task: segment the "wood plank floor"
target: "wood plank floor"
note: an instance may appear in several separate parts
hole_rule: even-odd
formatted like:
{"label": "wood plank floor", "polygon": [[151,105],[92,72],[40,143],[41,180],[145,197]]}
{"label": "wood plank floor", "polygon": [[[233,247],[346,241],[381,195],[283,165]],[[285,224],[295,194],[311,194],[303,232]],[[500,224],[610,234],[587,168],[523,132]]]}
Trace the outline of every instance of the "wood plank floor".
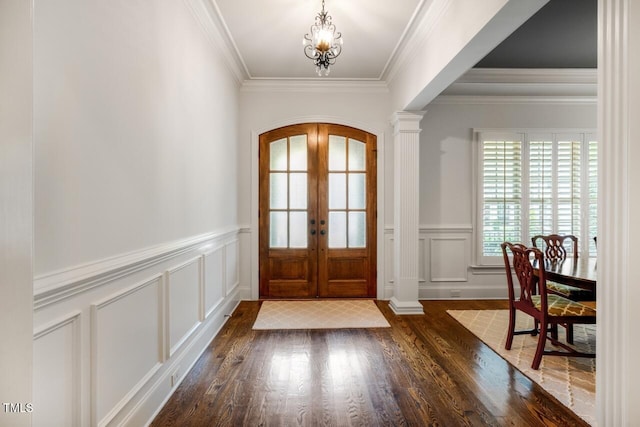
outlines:
{"label": "wood plank floor", "polygon": [[153,422],[152,426],[385,426],[587,426],[582,420],[501,358],[446,313],[446,309],[485,309],[506,308],[506,301],[424,301],[425,316],[395,316],[385,301],[376,301],[392,328],[378,329],[310,330],[298,331],[255,331],[251,329],[261,303],[243,301]]}

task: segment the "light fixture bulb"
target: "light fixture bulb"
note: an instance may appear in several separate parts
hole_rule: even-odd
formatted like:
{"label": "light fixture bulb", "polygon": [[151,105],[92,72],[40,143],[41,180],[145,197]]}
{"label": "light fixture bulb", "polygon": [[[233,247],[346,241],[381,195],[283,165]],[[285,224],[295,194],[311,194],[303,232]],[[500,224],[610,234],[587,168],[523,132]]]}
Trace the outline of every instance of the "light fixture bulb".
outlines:
{"label": "light fixture bulb", "polygon": [[330,49],[333,41],[333,37],[331,32],[324,28],[317,32],[317,36],[316,49],[321,52],[325,52]]}

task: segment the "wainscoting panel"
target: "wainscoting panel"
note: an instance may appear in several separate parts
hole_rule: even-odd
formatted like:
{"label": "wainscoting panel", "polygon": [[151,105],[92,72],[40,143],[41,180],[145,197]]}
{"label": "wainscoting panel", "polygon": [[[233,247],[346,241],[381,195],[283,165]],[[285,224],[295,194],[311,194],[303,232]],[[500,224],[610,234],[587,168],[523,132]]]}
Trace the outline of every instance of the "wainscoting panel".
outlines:
{"label": "wainscoting panel", "polygon": [[163,361],[162,340],[163,335],[162,308],[162,276],[156,276],[140,284],[106,299],[92,306],[92,391],[94,406],[94,417],[98,426],[106,425],[159,368]]}
{"label": "wainscoting panel", "polygon": [[235,293],[239,284],[239,240],[235,239],[225,244],[225,262],[226,284],[226,294]]}
{"label": "wainscoting panel", "polygon": [[204,305],[205,318],[207,318],[223,300],[225,295],[224,259],[224,246],[220,246],[212,251],[204,254],[203,257]]}
{"label": "wainscoting panel", "polygon": [[467,282],[468,257],[467,254],[468,250],[467,245],[468,239],[465,237],[431,237],[429,240],[430,244],[429,249],[430,256],[429,260],[430,278],[430,282]]}
{"label": "wainscoting panel", "polygon": [[[421,261],[419,268],[419,299],[452,299],[456,298],[473,299],[506,298],[506,286],[504,282],[504,273],[502,269],[491,269],[479,268],[471,266],[471,253],[472,225],[455,225],[422,225],[419,230],[418,243],[419,256]],[[384,297],[389,298],[393,295],[394,283],[393,270],[394,258],[393,247],[393,226],[385,226]]]}
{"label": "wainscoting panel", "polygon": [[80,423],[79,401],[80,395],[80,374],[79,370],[80,350],[80,312],[75,312],[35,332],[34,338],[34,353],[33,404],[35,409],[32,415],[32,427],[64,426],[79,427]]}
{"label": "wainscoting panel", "polygon": [[239,303],[239,228],[204,234],[122,255],[38,277],[34,286],[34,405],[33,426],[124,426],[137,427],[148,424],[177,387]]}
{"label": "wainscoting panel", "polygon": [[187,262],[168,271],[166,276],[167,280],[168,308],[169,356],[171,356],[185,341],[198,325],[201,319],[200,307],[201,287],[202,286],[201,275],[202,257],[197,257]]}

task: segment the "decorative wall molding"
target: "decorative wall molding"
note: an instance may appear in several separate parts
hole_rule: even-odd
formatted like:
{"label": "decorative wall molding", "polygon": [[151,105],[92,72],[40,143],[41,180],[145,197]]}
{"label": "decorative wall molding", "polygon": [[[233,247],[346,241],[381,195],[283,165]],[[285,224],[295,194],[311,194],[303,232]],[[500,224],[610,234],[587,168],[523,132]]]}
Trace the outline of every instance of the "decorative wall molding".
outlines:
{"label": "decorative wall molding", "polygon": [[[501,299],[506,298],[506,287],[504,283],[504,267],[481,268],[470,265],[472,240],[472,226],[468,224],[424,224],[419,227],[418,246],[420,264],[418,276],[418,289],[419,299]],[[386,254],[384,262],[386,274],[384,278],[384,286],[383,290],[385,297],[390,298],[393,294],[394,279],[392,274],[394,261],[393,256],[393,226],[386,225],[384,231]],[[438,243],[453,244],[453,248],[444,248]]]}
{"label": "decorative wall molding", "polygon": [[467,272],[469,264],[469,250],[468,245],[469,239],[466,237],[429,237],[429,252],[430,282],[468,282]]}
{"label": "decorative wall molding", "polygon": [[547,95],[543,96],[539,95],[516,96],[506,94],[502,95],[441,95],[434,99],[433,104],[466,105],[513,105],[522,104],[526,105],[537,104],[585,105],[596,105],[597,101],[597,96],[569,96],[565,95],[551,96]]}
{"label": "decorative wall molding", "polygon": [[[157,248],[136,252],[150,257],[126,255],[113,258],[119,260],[128,259],[134,262],[130,265],[118,265],[116,269],[93,279],[92,286],[48,300],[34,312],[34,341],[35,357],[43,368],[37,378],[40,384],[61,384],[68,388],[59,391],[65,407],[42,408],[33,426],[46,426],[53,419],[63,419],[60,425],[147,425],[178,385],[238,304],[241,287],[239,276],[239,234],[237,230],[223,233],[210,233],[199,238],[183,240],[183,248],[176,244],[163,245],[165,252]],[[81,330],[80,321],[85,312],[92,317]],[[75,338],[69,349],[69,333]],[[71,277],[68,284],[73,288],[76,282]],[[69,387],[73,387],[73,399],[69,398]],[[60,320],[60,312],[71,312]],[[75,279],[83,284],[85,279],[81,277]],[[75,421],[69,421],[70,411]],[[72,362],[68,352],[73,352]],[[55,369],[59,364],[64,370]]]}
{"label": "decorative wall molding", "polygon": [[225,288],[224,286],[225,296],[236,292],[239,285],[239,273],[240,263],[239,256],[240,244],[238,238],[228,242],[225,246],[225,254],[224,258],[225,266]]}
{"label": "decorative wall molding", "polygon": [[367,94],[376,93],[388,93],[389,89],[386,83],[373,79],[339,79],[324,80],[312,79],[269,79],[264,78],[260,79],[253,79],[244,81],[241,88],[241,92],[256,92],[309,93],[363,93]]}
{"label": "decorative wall molding", "polygon": [[398,44],[390,57],[381,74],[381,79],[390,82],[395,78],[399,71],[414,54],[418,48],[431,33],[435,25],[449,7],[451,0],[420,0],[420,1],[403,34]]}
{"label": "decorative wall molding", "polygon": [[[153,376],[160,368],[165,359],[163,353],[163,275],[157,275],[151,278],[117,292],[91,305],[91,409],[93,425],[105,426],[118,414],[133,397]],[[152,304],[153,300],[142,294],[149,287],[156,298],[155,305],[146,315],[151,324],[144,324],[141,319],[145,310],[139,303]],[[146,340],[155,335],[155,348],[146,348],[139,335],[130,331],[149,327],[155,330],[146,330],[142,335]],[[135,344],[136,362],[127,364],[123,359],[129,360],[128,354],[131,350],[130,344]],[[139,357],[154,355],[152,360],[144,360],[147,365],[143,372],[132,372],[143,363]],[[105,395],[114,393],[113,388],[122,389],[118,397],[110,397],[116,402],[110,403]],[[134,384],[130,386],[117,381],[117,376],[122,376],[129,381],[135,380]],[[134,330],[121,324],[130,321],[138,322]],[[108,369],[103,366],[110,362],[112,366]],[[107,376],[103,371],[112,372]],[[102,333],[107,334],[107,338],[103,338]],[[111,309],[113,313],[109,314],[107,309]],[[141,350],[148,354],[141,354]]]}
{"label": "decorative wall molding", "polygon": [[202,297],[203,293],[202,272],[202,256],[198,256],[167,270],[165,275],[166,289],[166,312],[167,316],[166,325],[167,334],[166,338],[168,357],[172,356],[184,343],[198,327],[204,317]]}
{"label": "decorative wall molding", "polygon": [[224,300],[226,293],[222,285],[225,283],[224,260],[224,246],[221,245],[203,254],[202,269],[203,294],[201,298],[203,305],[203,320],[209,317]]}
{"label": "decorative wall molding", "polygon": [[597,70],[593,69],[471,69],[448,87],[442,93],[434,102],[443,103],[492,103],[590,103],[595,104],[597,100]]}
{"label": "decorative wall molding", "polygon": [[237,227],[217,232],[207,233],[182,240],[159,245],[85,264],[38,276],[34,280],[34,309],[37,310],[52,304],[74,296],[118,279],[135,273],[194,250],[201,246],[204,251],[212,241],[229,238],[238,232]]}
{"label": "decorative wall molding", "polygon": [[209,40],[220,50],[235,78],[238,83],[242,83],[245,79],[250,78],[248,69],[241,56],[226,24],[215,1],[205,0],[183,0],[188,8],[202,27]]}
{"label": "decorative wall molding", "polygon": [[[470,224],[422,224],[418,227],[420,233],[471,233],[473,230],[473,226]],[[393,235],[394,229],[394,225],[385,225],[384,229],[384,233]]]}
{"label": "decorative wall molding", "polygon": [[[81,404],[81,374],[80,370],[81,350],[81,324],[82,314],[80,310],[75,310],[62,317],[54,320],[38,328],[34,333],[34,349],[37,349],[40,343],[49,337],[54,338],[55,333],[62,332],[65,328],[70,328],[71,342],[64,340],[60,343],[64,346],[69,345],[65,350],[70,356],[71,373],[66,373],[57,369],[55,373],[64,385],[48,381],[35,375],[44,371],[44,367],[36,365],[39,359],[40,354],[35,354],[34,361],[34,405],[41,409],[34,414],[34,425],[55,422],[71,422],[70,427],[78,427],[82,425],[80,412]],[[59,420],[55,415],[47,417],[45,413],[44,404],[53,404],[57,412],[66,406],[70,411],[65,420]],[[65,396],[64,390],[65,386],[70,388],[69,402],[58,402],[57,398]],[[49,362],[53,359],[50,353],[42,358]],[[53,386],[53,390],[48,389]]]}
{"label": "decorative wall molding", "polygon": [[534,69],[496,68],[472,68],[459,78],[455,83],[476,83],[515,84],[519,83],[524,84],[555,84],[559,85],[576,84],[585,84],[595,86],[597,85],[597,69]]}

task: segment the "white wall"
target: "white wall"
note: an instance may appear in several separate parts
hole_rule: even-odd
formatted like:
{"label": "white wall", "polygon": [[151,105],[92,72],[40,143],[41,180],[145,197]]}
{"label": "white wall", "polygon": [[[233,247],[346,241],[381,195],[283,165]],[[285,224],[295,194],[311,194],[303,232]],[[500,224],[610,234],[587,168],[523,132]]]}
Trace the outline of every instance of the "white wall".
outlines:
{"label": "white wall", "polygon": [[89,2],[81,0],[35,1],[34,108],[35,128],[35,273],[37,277],[51,272],[237,224],[236,149],[238,110],[237,83],[184,2],[129,1]]}
{"label": "white wall", "polygon": [[[257,269],[258,265],[257,254],[257,161],[257,138],[259,134],[275,128],[297,123],[314,122],[325,122],[349,125],[378,135],[378,166],[384,168],[383,177],[378,182],[379,229],[385,225],[382,221],[389,221],[393,210],[392,179],[391,166],[393,152],[390,123],[389,94],[384,84],[343,82],[334,83],[326,82],[317,85],[312,82],[289,82],[282,84],[267,81],[245,84],[241,92],[240,107],[242,111],[239,136],[240,150],[240,164],[247,166],[240,170],[239,214],[241,223],[246,227],[242,236],[242,258],[241,283],[250,285],[243,295],[248,298],[257,298]],[[380,245],[378,251],[382,253],[384,248]]]}
{"label": "white wall", "polygon": [[32,286],[33,190],[32,97],[33,92],[32,75],[32,4],[23,0],[0,0],[0,213],[0,324],[2,328],[2,339],[0,353],[0,404],[10,404],[9,408],[0,405],[0,425],[31,426],[31,418],[27,404],[32,404],[32,322],[33,290]]}
{"label": "white wall", "polygon": [[206,8],[200,0],[162,1],[151,0],[92,2],[81,0],[36,1],[34,13],[35,285],[33,322],[34,334],[34,426],[145,425],[156,413],[222,325],[239,300],[238,151],[239,82],[203,12]]}
{"label": "white wall", "polygon": [[[577,128],[596,129],[596,101],[547,100],[541,101],[534,98],[504,98],[440,97],[429,105],[421,123],[420,145],[420,193],[421,255],[422,265],[420,298],[449,298],[457,296],[464,298],[479,298],[506,297],[506,288],[501,280],[503,272],[469,268],[475,263],[472,257],[473,237],[473,187],[476,182],[472,172],[473,128],[518,129],[549,128]],[[461,261],[458,257],[459,252],[465,254],[465,259]]]}

